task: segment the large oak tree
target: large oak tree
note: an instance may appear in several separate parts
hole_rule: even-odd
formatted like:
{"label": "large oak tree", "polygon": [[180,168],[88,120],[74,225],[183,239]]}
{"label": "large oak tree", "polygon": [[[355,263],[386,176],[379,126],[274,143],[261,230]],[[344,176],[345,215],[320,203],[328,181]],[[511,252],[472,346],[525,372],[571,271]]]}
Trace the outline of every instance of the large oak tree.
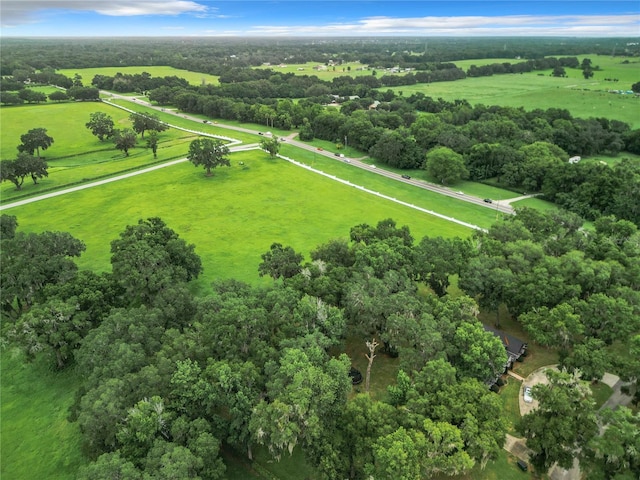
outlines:
{"label": "large oak tree", "polygon": [[230,166],[229,153],[229,149],[220,139],[200,138],[191,142],[187,156],[188,160],[192,162],[196,167],[202,165],[206,170],[206,175],[211,177],[211,170],[219,166]]}

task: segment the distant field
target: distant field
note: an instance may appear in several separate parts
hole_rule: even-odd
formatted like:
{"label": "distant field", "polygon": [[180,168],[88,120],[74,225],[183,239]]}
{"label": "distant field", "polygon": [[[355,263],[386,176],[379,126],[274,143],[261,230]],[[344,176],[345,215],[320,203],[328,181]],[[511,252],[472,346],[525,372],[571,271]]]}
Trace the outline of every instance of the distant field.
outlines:
{"label": "distant field", "polygon": [[[369,76],[373,74],[373,68],[369,68],[365,65],[355,62],[347,63],[340,65],[331,66],[316,62],[308,62],[304,64],[300,64],[266,65],[253,68],[262,69],[271,69],[277,72],[288,73],[292,73],[299,75],[317,76],[321,80],[329,81],[336,77],[347,75],[354,77],[363,76]],[[378,75],[382,74],[382,71],[377,71]]]}
{"label": "distant field", "polygon": [[[600,80],[604,82],[604,78],[617,78],[620,82],[605,82],[609,87],[617,89],[627,89],[632,84],[638,81],[638,76],[640,72],[640,58],[634,57],[614,57],[599,55],[581,55],[576,56],[581,63],[586,57],[591,60],[593,68],[600,67],[601,70],[594,71],[594,76],[591,80]],[[514,64],[526,62],[526,59],[500,58],[494,59],[481,59],[454,61],[453,63],[465,71],[472,65],[481,66],[497,63],[507,63]],[[581,69],[575,69],[565,68],[568,78],[580,79],[584,80]],[[548,75],[550,71],[537,71],[533,74],[542,73]]]}
{"label": "distant field", "polygon": [[213,75],[174,68],[167,66],[126,66],[124,67],[106,67],[75,69],[63,69],[56,71],[72,79],[76,73],[81,75],[84,86],[89,86],[95,75],[115,76],[118,72],[124,74],[128,74],[132,75],[147,72],[153,77],[157,77],[174,76],[183,78],[193,85],[211,84],[218,85],[218,77]]}
{"label": "distant field", "polygon": [[[640,64],[638,59],[627,59],[632,63],[622,64],[623,59],[598,56],[587,56],[594,64],[602,66],[602,71],[595,71],[593,79],[585,80],[579,69],[566,69],[567,78],[550,77],[550,71],[538,71],[520,74],[495,75],[488,77],[475,77],[456,81],[395,87],[391,89],[406,96],[419,91],[430,97],[448,100],[466,99],[471,104],[497,105],[515,107],[522,107],[526,110],[556,108],[564,108],[570,111],[573,116],[582,118],[599,117],[619,120],[628,123],[634,128],[640,128],[640,97],[608,93],[610,89],[627,90],[640,79]],[[495,62],[482,60],[474,61],[454,62],[463,65],[465,70],[472,64],[480,65]],[[604,81],[605,78],[619,78],[619,82]]]}
{"label": "distant field", "polygon": [[[52,93],[60,90],[59,88],[52,86],[35,86],[31,85],[26,87],[27,88],[31,90],[43,93],[45,93],[47,96]],[[49,101],[50,103],[50,100],[46,100]],[[54,103],[56,102],[51,102]]]}

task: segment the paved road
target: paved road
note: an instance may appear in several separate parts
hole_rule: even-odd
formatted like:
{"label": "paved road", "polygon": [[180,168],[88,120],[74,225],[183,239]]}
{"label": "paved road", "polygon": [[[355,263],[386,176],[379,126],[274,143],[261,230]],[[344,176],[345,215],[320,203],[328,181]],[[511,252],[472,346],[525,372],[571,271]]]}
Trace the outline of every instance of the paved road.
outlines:
{"label": "paved road", "polygon": [[[181,158],[150,167],[111,177],[105,179],[76,186],[33,197],[28,198],[5,204],[0,204],[0,211],[1,211],[58,196],[106,184],[146,173],[175,165],[181,163],[186,162],[188,158]],[[249,145],[242,145],[230,148],[230,152],[247,150],[259,148],[257,144],[251,144]]]}
{"label": "paved road", "polygon": [[[485,207],[505,214],[515,214],[514,208],[508,203],[525,198],[529,198],[530,196],[519,197],[511,200],[499,200],[488,203],[483,199],[450,189],[446,187],[415,179],[405,179],[399,174],[379,168],[375,168],[371,165],[358,159],[336,157],[334,153],[322,150],[294,139],[295,134],[291,134],[283,141],[292,145],[338,161],[344,162],[356,167],[399,181],[457,199]],[[103,91],[102,93],[113,98],[127,101],[160,111],[178,116],[196,122],[202,123],[202,119],[175,111],[156,106],[135,97],[125,96]],[[256,130],[238,126],[215,123],[217,127],[238,131],[259,136],[261,132]]]}

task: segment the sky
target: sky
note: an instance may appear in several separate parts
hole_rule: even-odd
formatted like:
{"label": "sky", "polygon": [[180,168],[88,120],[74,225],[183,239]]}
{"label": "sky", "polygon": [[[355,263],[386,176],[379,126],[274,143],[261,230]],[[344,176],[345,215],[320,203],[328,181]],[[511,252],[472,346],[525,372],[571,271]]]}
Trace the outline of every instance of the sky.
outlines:
{"label": "sky", "polygon": [[600,37],[640,37],[640,0],[624,1],[612,0],[554,1],[532,0],[491,1],[477,0],[422,1],[418,0],[401,1],[387,0],[368,1],[260,0],[249,1],[237,0],[220,1],[202,0],[0,0],[0,37],[94,37],[165,36],[312,37],[384,36],[541,36]]}

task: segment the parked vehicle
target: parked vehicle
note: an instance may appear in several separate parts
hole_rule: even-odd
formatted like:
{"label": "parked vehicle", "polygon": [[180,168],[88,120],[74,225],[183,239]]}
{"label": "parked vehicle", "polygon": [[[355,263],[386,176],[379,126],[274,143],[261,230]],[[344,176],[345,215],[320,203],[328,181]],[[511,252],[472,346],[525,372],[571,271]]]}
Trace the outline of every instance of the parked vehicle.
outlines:
{"label": "parked vehicle", "polygon": [[402,178],[407,179],[411,179],[411,177],[409,175],[405,174],[401,175]]}
{"label": "parked vehicle", "polygon": [[525,387],[523,397],[525,402],[527,403],[531,403],[533,400],[531,387]]}

